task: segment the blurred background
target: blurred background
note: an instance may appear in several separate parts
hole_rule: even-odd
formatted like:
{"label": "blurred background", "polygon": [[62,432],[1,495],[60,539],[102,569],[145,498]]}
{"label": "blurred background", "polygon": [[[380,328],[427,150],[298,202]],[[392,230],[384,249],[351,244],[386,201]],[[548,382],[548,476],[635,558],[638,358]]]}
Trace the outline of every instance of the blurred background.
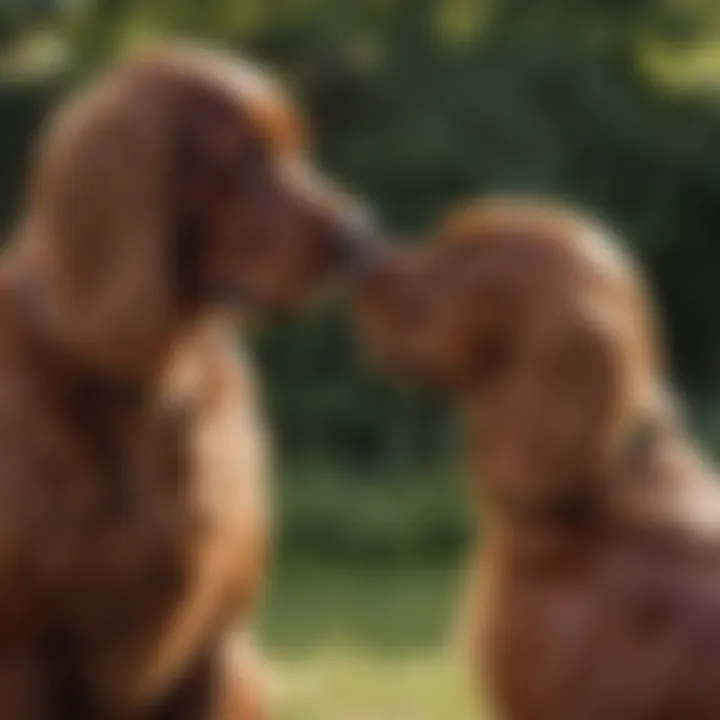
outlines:
{"label": "blurred background", "polygon": [[[568,198],[605,216],[644,262],[659,297],[675,375],[700,436],[711,451],[720,450],[720,3],[710,0],[63,0],[0,0],[0,221],[7,232],[19,207],[29,149],[39,124],[57,99],[126,47],[159,37],[180,36],[223,46],[263,60],[285,80],[311,117],[316,152],[328,170],[375,203],[402,242],[414,242],[446,206],[482,192],[523,191]],[[364,368],[339,303],[264,331],[254,339],[281,461],[278,492],[281,527],[278,561],[261,628],[280,671],[281,717],[298,720],[389,720],[460,719],[472,717],[459,663],[445,649],[462,583],[463,556],[469,525],[462,489],[462,436],[442,401],[408,388],[387,387]]]}

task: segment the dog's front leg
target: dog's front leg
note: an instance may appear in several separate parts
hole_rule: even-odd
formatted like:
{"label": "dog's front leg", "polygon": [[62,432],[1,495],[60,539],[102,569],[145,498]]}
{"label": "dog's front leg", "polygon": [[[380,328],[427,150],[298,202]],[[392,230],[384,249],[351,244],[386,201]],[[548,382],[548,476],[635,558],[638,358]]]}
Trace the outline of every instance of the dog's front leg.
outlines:
{"label": "dog's front leg", "polygon": [[226,647],[218,648],[204,657],[175,687],[168,697],[152,714],[147,720],[266,720],[269,716],[269,695],[266,675],[251,646],[240,641],[237,647],[231,649]]}

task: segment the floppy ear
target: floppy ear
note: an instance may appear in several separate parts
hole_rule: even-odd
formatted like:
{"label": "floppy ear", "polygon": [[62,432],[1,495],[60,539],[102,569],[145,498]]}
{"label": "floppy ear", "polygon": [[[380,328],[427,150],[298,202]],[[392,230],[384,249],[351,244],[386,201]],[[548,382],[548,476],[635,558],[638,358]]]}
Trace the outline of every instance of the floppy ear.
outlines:
{"label": "floppy ear", "polygon": [[30,224],[44,270],[44,281],[49,294],[47,305],[55,327],[83,359],[125,373],[145,372],[167,339],[175,310],[172,284],[169,229],[171,208],[169,194],[170,148],[158,98],[127,83],[109,84],[68,110],[51,131],[47,146],[41,156],[36,186],[31,191]]}
{"label": "floppy ear", "polygon": [[594,463],[608,446],[619,410],[620,372],[619,360],[608,329],[595,322],[573,324],[565,333],[551,359],[549,370],[550,376],[549,387],[554,388],[553,395],[549,397],[545,419],[540,423],[539,430],[544,436],[544,445],[570,468],[578,468],[589,461]]}
{"label": "floppy ear", "polygon": [[533,479],[534,490],[549,499],[578,489],[589,490],[600,480],[611,462],[623,421],[624,399],[627,394],[625,371],[620,342],[609,325],[595,317],[575,318],[544,341],[538,352],[529,356],[528,362],[535,365],[524,372],[526,382],[519,384],[516,407],[521,409],[517,417],[518,451],[524,457],[523,472]]}

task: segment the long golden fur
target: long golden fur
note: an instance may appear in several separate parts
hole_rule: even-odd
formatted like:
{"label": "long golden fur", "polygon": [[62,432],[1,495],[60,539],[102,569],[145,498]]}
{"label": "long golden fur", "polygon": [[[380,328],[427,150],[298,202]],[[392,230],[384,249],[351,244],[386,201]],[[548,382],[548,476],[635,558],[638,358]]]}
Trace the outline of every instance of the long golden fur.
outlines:
{"label": "long golden fur", "polygon": [[496,200],[474,206],[453,217],[438,233],[442,242],[378,258],[359,292],[359,319],[372,353],[391,370],[418,375],[447,389],[465,414],[475,495],[483,535],[472,571],[476,593],[472,608],[472,646],[477,674],[500,717],[512,720],[708,720],[720,715],[720,494],[714,474],[687,438],[664,377],[662,351],[649,298],[639,271],[603,228],[573,211],[540,203]]}
{"label": "long golden fur", "polygon": [[187,720],[264,717],[261,683],[248,648],[232,658],[233,626],[245,632],[266,563],[269,533],[265,480],[266,443],[253,388],[253,374],[224,315],[228,309],[252,315],[295,308],[343,268],[349,246],[363,239],[356,204],[312,171],[304,155],[302,135],[294,110],[271,80],[249,65],[191,48],[163,48],[123,62],[62,109],[49,126],[32,174],[26,210],[0,266],[0,616],[0,717],[16,720]]}

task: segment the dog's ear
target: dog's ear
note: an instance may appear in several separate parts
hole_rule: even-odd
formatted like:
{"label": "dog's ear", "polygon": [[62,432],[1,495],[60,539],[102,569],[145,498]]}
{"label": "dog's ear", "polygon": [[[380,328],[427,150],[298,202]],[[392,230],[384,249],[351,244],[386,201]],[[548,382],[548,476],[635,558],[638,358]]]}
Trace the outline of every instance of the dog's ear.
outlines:
{"label": "dog's ear", "polygon": [[624,420],[629,365],[622,352],[623,343],[610,323],[597,316],[573,317],[545,338],[537,350],[528,354],[528,366],[522,374],[523,379],[516,388],[516,428],[519,452],[529,466],[523,469],[523,475],[536,478],[533,490],[548,498],[574,493],[575,489],[590,490],[600,482],[611,461]]}
{"label": "dog's ear", "polygon": [[49,130],[47,143],[41,149],[35,183],[31,188],[30,225],[36,249],[40,254],[49,293],[47,305],[55,326],[74,349],[88,359],[122,372],[144,372],[168,333],[174,310],[172,288],[169,228],[172,199],[169,195],[170,146],[161,111],[161,98],[129,81],[108,82],[61,113]]}
{"label": "dog's ear", "polygon": [[545,390],[551,390],[546,399],[544,417],[540,414],[537,430],[542,436],[539,444],[570,472],[581,471],[586,462],[598,467],[602,464],[604,453],[609,450],[614,425],[619,421],[620,403],[622,395],[622,362],[610,327],[594,319],[585,319],[570,324],[559,341],[557,347],[550,355],[547,369],[548,381]]}

